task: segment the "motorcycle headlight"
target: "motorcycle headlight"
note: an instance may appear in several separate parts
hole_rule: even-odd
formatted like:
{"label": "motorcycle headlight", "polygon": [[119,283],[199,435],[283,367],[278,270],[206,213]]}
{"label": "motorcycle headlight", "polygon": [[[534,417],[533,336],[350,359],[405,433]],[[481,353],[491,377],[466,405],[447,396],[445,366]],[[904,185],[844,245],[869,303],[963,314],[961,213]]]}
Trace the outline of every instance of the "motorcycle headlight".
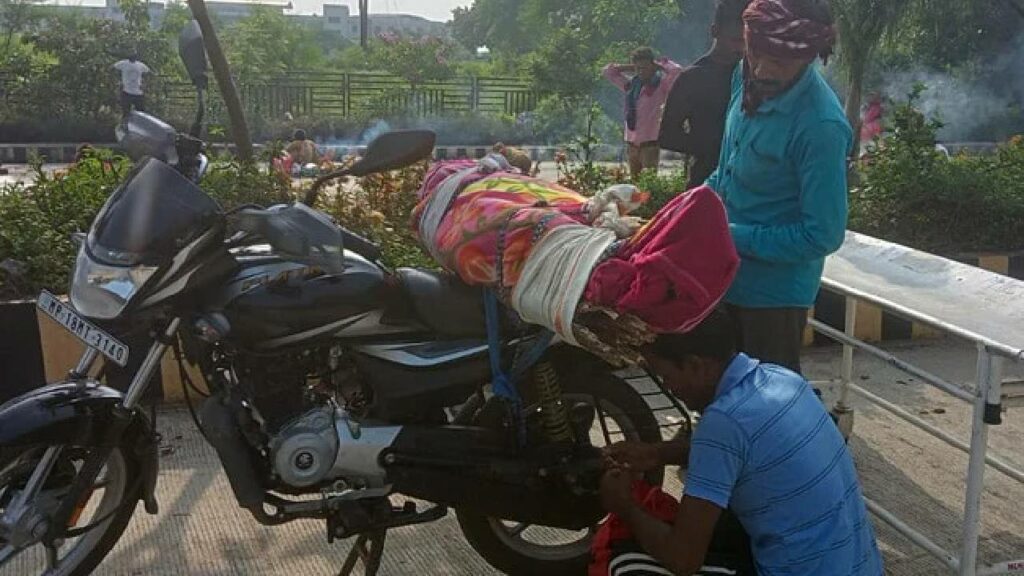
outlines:
{"label": "motorcycle headlight", "polygon": [[131,299],[155,272],[156,267],[140,266],[116,267],[98,263],[89,258],[84,246],[79,250],[70,292],[70,299],[74,308],[84,316],[99,319],[112,319],[121,314]]}

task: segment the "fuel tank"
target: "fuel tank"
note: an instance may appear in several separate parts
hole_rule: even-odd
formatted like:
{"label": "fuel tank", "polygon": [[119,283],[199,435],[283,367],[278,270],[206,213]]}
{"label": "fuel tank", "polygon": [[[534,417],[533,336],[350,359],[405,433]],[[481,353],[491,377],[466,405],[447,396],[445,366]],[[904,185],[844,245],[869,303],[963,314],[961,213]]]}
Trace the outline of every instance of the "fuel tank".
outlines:
{"label": "fuel tank", "polygon": [[328,274],[315,266],[283,259],[263,247],[252,247],[235,253],[241,269],[226,285],[220,299],[220,308],[230,324],[230,337],[249,348],[272,349],[299,344],[322,337],[368,336],[401,328],[390,328],[381,324],[383,312],[391,292],[395,290],[387,280],[387,274],[378,266],[353,252],[344,251],[345,270],[339,274]]}

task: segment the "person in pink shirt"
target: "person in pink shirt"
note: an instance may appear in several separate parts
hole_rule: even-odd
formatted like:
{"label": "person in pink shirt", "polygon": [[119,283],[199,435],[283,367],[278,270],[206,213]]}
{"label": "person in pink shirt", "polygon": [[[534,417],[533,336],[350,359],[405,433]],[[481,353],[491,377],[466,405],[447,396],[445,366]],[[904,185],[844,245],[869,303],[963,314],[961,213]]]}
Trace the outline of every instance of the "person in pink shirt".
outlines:
{"label": "person in pink shirt", "polygon": [[861,136],[861,141],[862,147],[867,144],[873,141],[883,133],[883,126],[882,122],[884,113],[884,106],[882,96],[877,92],[871,92],[868,97],[868,103],[862,117]]}
{"label": "person in pink shirt", "polygon": [[627,144],[627,155],[631,174],[635,177],[644,169],[652,168],[657,170],[660,151],[658,141],[662,111],[666,100],[674,82],[683,70],[682,66],[667,58],[655,58],[652,48],[642,47],[632,51],[630,65],[610,64],[603,69],[603,76],[625,94],[625,140]]}

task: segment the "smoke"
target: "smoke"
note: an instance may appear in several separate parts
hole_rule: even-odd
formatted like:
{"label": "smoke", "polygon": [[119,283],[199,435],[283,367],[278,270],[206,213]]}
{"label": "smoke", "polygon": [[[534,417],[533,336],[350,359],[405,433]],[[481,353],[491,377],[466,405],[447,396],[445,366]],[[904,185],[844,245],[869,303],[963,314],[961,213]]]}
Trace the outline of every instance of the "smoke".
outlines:
{"label": "smoke", "polygon": [[371,122],[371,124],[356,136],[351,138],[340,138],[334,137],[318,139],[318,144],[328,147],[359,147],[364,146],[381,134],[391,131],[392,128],[386,120],[378,119]]}
{"label": "smoke", "polygon": [[1024,72],[1019,65],[1024,59],[1024,34],[1020,34],[999,57],[981,62],[971,69],[952,73],[943,73],[919,68],[885,75],[882,85],[883,96],[897,100],[904,100],[917,83],[927,87],[921,94],[918,106],[926,115],[938,118],[944,125],[937,136],[944,141],[985,141],[1002,140],[1013,134],[1024,130],[1024,116],[1021,109],[1024,104]]}
{"label": "smoke", "polygon": [[360,137],[360,144],[367,144],[383,133],[391,131],[390,125],[385,120],[376,120],[370,127],[363,131]]}

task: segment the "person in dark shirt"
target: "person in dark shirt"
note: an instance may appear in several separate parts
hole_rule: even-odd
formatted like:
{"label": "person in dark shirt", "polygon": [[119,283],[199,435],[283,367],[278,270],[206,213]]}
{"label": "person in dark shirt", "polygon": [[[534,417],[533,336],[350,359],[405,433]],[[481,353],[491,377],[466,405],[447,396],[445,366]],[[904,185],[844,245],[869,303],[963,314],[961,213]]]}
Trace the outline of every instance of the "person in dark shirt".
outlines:
{"label": "person in dark shirt", "polygon": [[717,167],[727,110],[730,100],[732,75],[744,52],[744,43],[742,13],[750,0],[718,0],[715,7],[714,20],[711,27],[712,45],[708,52],[683,71],[671,90],[665,105],[658,140],[661,148],[683,153],[690,158],[687,189],[701,185]]}

